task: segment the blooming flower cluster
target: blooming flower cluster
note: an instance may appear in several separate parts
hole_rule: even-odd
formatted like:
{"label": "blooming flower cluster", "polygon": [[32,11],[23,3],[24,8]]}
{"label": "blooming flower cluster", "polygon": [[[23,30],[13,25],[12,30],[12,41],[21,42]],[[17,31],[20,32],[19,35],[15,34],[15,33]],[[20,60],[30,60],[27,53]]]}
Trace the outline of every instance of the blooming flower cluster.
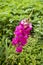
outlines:
{"label": "blooming flower cluster", "polygon": [[27,42],[27,40],[30,35],[30,33],[32,29],[32,24],[27,21],[29,20],[25,19],[21,21],[18,26],[16,26],[14,33],[15,37],[13,38],[12,39],[12,43],[16,48],[16,52],[22,52],[23,46],[25,46]]}

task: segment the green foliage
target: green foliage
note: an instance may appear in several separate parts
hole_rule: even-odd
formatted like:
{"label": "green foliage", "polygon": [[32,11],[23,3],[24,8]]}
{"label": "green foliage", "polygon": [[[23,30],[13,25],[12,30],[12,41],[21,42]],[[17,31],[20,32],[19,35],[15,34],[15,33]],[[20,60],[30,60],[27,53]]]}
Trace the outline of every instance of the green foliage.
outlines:
{"label": "green foliage", "polygon": [[[43,65],[43,0],[25,0],[27,1],[23,0],[0,0],[0,65]],[[13,36],[13,32],[16,26],[18,25],[19,21],[23,19],[23,18],[27,18],[32,11],[32,14],[30,18],[31,23],[32,21],[33,27],[32,35],[28,40],[28,41],[27,45],[23,48],[23,52],[19,54],[15,52],[15,50],[14,46],[12,46],[11,40],[14,35]]]}

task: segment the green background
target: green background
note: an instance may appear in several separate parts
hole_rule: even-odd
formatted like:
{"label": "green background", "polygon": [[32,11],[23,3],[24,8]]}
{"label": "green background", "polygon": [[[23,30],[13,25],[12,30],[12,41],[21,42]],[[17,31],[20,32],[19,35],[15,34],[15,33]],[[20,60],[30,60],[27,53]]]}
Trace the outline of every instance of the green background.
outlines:
{"label": "green background", "polygon": [[[0,65],[43,65],[43,0],[0,0]],[[28,18],[28,17],[31,12],[33,13],[31,14],[30,19],[31,23],[32,21],[33,27],[32,35],[29,37],[28,42],[26,46],[24,46],[23,51],[23,52],[19,54],[15,52],[15,50],[14,45],[13,47],[11,42],[13,35],[14,37],[13,32],[15,28],[18,24],[23,18]]]}

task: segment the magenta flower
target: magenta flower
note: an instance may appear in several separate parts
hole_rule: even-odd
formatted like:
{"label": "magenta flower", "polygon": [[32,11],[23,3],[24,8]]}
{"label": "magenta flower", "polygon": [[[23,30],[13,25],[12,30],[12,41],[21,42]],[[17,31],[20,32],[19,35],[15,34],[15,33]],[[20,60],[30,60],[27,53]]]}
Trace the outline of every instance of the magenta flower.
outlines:
{"label": "magenta flower", "polygon": [[28,39],[29,35],[25,34],[27,35],[23,36],[27,39]]}
{"label": "magenta flower", "polygon": [[32,29],[32,24],[27,22],[29,21],[25,19],[24,20],[23,19],[17,27],[16,25],[16,28],[14,32],[15,37],[12,39],[12,44],[16,46],[16,52],[22,52],[23,45],[24,46],[25,46],[27,42],[27,40],[29,37],[30,33]]}
{"label": "magenta flower", "polygon": [[20,24],[19,26],[17,26],[14,32],[15,35],[19,35],[23,33],[23,28]]}
{"label": "magenta flower", "polygon": [[24,46],[27,42],[27,38],[26,37],[22,37],[19,39],[22,46]]}
{"label": "magenta flower", "polygon": [[26,29],[25,29],[23,33],[25,34],[23,35],[30,35],[30,29],[28,28]]}
{"label": "magenta flower", "polygon": [[16,52],[20,52],[18,53],[22,52],[22,46],[18,46],[17,48],[16,46]]}
{"label": "magenta flower", "polygon": [[17,36],[14,38],[12,38],[12,44],[15,45],[19,43],[19,40]]}

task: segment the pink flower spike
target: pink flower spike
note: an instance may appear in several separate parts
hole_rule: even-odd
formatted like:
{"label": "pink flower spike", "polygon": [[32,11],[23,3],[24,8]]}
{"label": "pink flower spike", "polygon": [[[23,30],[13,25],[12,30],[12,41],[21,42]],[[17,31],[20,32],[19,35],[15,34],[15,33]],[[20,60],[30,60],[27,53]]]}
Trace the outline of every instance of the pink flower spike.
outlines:
{"label": "pink flower spike", "polygon": [[18,24],[20,25],[16,26],[14,33],[15,37],[13,38],[12,39],[12,43],[16,48],[16,52],[20,53],[21,52],[22,52],[23,45],[24,47],[27,43],[27,40],[29,37],[31,33],[32,27],[32,23],[29,22],[28,19],[24,19]]}

